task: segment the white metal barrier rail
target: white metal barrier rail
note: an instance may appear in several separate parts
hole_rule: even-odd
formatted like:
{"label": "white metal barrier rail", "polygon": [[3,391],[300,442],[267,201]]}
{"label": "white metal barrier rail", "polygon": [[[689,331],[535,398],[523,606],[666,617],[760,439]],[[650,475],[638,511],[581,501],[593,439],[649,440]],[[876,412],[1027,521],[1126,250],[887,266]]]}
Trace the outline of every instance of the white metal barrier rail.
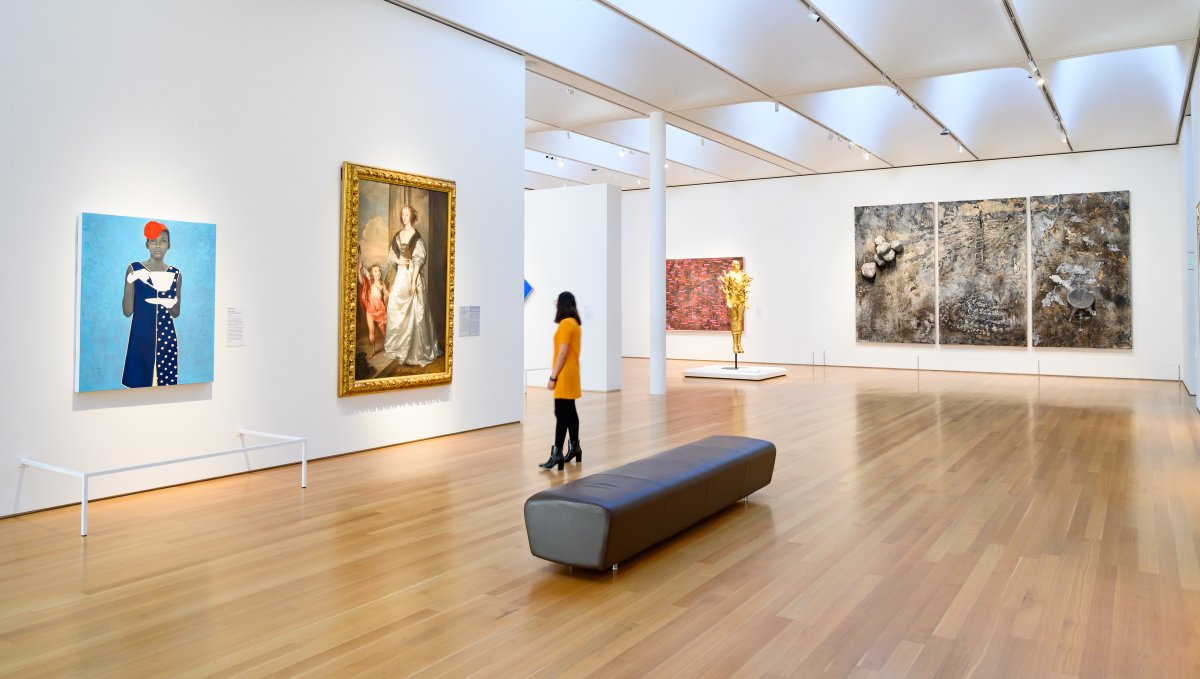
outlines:
{"label": "white metal barrier rail", "polygon": [[[88,532],[88,487],[90,478],[119,473],[240,453],[247,454],[247,465],[249,465],[248,453],[252,451],[299,443],[300,449],[301,478],[300,483],[301,488],[307,487],[307,439],[303,437],[239,429],[238,435],[242,444],[239,448],[228,450],[173,459],[128,466],[90,471],[82,471],[48,463],[26,457],[20,459],[21,472],[23,476],[25,467],[34,467],[79,478],[81,482],[81,519],[80,536],[86,536]],[[244,439],[248,435],[277,440],[273,442],[247,446]]]}

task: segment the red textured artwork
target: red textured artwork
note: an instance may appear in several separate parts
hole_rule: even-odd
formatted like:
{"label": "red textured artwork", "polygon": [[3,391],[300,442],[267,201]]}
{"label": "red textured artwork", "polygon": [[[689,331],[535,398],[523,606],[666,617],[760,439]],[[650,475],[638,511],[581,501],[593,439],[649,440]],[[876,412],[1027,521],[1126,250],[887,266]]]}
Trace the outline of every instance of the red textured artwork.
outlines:
{"label": "red textured artwork", "polygon": [[729,314],[724,295],[720,287],[719,277],[731,268],[734,261],[744,264],[743,257],[718,257],[720,258],[670,259],[666,262],[667,330],[707,330],[728,331],[730,327]]}

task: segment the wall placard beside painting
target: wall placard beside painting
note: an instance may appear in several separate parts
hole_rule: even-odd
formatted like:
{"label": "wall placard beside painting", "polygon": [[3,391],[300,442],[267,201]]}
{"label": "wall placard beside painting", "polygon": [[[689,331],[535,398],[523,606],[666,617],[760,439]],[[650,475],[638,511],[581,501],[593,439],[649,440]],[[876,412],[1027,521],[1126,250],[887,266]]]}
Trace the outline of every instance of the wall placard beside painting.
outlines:
{"label": "wall placard beside painting", "polygon": [[721,276],[730,269],[735,261],[744,267],[743,257],[718,257],[714,258],[668,259],[666,263],[666,313],[668,330],[708,330],[729,332],[730,328],[729,310],[720,285]]}
{"label": "wall placard beside painting", "polygon": [[215,263],[215,225],[167,219],[83,213],[78,221],[77,248],[77,303],[75,391],[86,392],[213,382],[214,369]]}
{"label": "wall placard beside painting", "polygon": [[455,182],[354,164],[346,162],[342,172],[341,307],[339,366],[339,396],[450,383],[452,378],[453,330]]}

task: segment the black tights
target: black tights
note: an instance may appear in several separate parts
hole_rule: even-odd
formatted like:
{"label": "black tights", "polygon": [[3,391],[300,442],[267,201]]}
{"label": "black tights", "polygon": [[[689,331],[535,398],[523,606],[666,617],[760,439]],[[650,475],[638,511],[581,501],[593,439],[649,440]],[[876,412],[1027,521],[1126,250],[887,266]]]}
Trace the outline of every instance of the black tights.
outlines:
{"label": "black tights", "polygon": [[555,446],[562,451],[565,437],[569,430],[571,443],[579,444],[579,419],[574,399],[556,399],[554,401],[554,409],[556,421]]}

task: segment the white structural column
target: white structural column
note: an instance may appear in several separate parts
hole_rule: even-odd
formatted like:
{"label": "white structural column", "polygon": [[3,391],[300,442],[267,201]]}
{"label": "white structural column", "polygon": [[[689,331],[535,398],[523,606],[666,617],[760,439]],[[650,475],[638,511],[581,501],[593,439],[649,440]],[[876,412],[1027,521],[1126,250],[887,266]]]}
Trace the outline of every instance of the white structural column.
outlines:
{"label": "white structural column", "polygon": [[666,393],[666,283],[665,174],[666,152],[665,118],[663,112],[650,112],[650,178],[649,281],[649,321],[650,395],[661,395]]}

